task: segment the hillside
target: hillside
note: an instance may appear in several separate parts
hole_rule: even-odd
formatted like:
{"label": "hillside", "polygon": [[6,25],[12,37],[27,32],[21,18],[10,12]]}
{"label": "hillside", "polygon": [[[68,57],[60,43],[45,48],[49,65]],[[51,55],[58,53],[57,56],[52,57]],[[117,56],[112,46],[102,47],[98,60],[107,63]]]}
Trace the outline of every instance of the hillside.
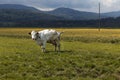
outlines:
{"label": "hillside", "polygon": [[19,20],[19,22],[28,20],[29,21],[34,20],[32,21],[37,20],[55,20],[62,19],[62,18],[47,14],[43,13],[42,11],[38,10],[35,8],[22,5],[10,4],[1,4],[0,7],[0,15],[1,19],[0,17],[0,22],[9,22],[14,21],[18,22]]}
{"label": "hillside", "polygon": [[25,10],[29,11],[27,10],[35,12],[40,12],[40,10],[36,9],[36,8],[23,5],[17,4],[0,4],[0,9],[14,9],[21,10]]}
{"label": "hillside", "polygon": [[[6,14],[8,15],[6,17],[12,16],[15,15],[15,19],[18,17],[21,17],[22,20],[22,18],[25,19],[24,17],[26,17],[28,14],[30,18],[32,15],[32,19],[36,19],[37,18],[35,17],[36,15],[39,20],[87,20],[94,19],[98,19],[98,14],[96,13],[82,11],[78,11],[73,9],[67,8],[58,8],[52,11],[41,11],[33,7],[25,6],[26,5],[14,4],[0,4],[0,12],[2,17],[5,13]],[[24,16],[18,16],[21,14],[24,14]],[[12,14],[8,14],[5,12],[13,13]],[[16,15],[18,12],[19,14],[17,17]],[[104,16],[103,16],[101,17],[106,17]]]}
{"label": "hillside", "polygon": [[98,14],[96,13],[91,12],[79,11],[73,9],[67,8],[59,8],[55,9],[56,10],[46,12],[46,13],[57,16],[63,17],[69,20],[87,20],[94,19],[98,19]]}

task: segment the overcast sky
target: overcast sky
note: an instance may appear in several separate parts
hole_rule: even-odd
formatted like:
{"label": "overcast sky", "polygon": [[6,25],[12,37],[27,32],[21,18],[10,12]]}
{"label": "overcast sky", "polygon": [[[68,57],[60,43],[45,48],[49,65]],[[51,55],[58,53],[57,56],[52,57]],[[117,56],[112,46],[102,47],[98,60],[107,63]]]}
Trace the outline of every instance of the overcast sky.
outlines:
{"label": "overcast sky", "polygon": [[21,4],[35,7],[42,10],[50,10],[60,7],[72,8],[78,10],[92,12],[98,12],[98,4],[100,1],[101,5],[101,12],[107,12],[116,11],[120,11],[120,0],[0,0],[0,4]]}

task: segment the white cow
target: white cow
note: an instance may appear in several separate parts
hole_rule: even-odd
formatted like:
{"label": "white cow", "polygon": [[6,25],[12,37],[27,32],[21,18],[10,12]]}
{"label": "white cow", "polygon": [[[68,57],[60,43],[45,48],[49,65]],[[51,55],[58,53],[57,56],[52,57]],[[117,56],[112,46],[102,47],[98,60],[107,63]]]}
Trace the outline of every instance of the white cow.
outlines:
{"label": "white cow", "polygon": [[60,51],[60,37],[61,33],[64,33],[62,32],[57,32],[56,30],[52,30],[51,28],[51,30],[47,29],[46,30],[38,31],[40,32],[33,31],[29,33],[31,35],[32,39],[36,41],[38,45],[40,45],[42,49],[42,52],[45,52],[46,43],[50,43],[54,45],[55,47],[55,51],[56,51],[58,47],[58,51]]}

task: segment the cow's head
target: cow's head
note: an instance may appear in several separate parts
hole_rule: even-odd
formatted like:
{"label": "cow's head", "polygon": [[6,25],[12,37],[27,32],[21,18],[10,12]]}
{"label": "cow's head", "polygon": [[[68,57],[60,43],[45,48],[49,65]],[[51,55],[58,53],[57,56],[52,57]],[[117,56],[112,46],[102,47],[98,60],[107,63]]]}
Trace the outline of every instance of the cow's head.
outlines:
{"label": "cow's head", "polygon": [[29,36],[30,34],[33,40],[37,40],[39,36],[39,33],[35,31],[33,31],[29,33]]}

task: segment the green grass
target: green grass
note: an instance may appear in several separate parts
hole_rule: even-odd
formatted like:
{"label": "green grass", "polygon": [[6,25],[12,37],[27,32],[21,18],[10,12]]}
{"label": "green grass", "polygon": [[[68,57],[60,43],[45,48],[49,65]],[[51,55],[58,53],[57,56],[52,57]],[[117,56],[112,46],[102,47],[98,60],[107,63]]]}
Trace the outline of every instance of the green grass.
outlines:
{"label": "green grass", "polygon": [[[40,48],[31,38],[27,33],[33,29],[19,29],[14,28],[10,29],[6,28],[6,29],[2,28],[1,30],[0,28],[0,80],[118,80],[120,79],[119,74],[120,76],[120,45],[119,41],[120,37],[119,35],[120,31],[119,29],[111,30],[103,30],[99,32],[95,29],[89,29],[91,30],[85,29],[56,29],[60,31],[65,31],[63,35],[62,34],[61,47],[62,52],[54,52],[54,48],[51,44],[47,44],[47,51],[46,53],[42,53]],[[117,41],[111,42],[111,40],[115,40],[113,39],[117,39]],[[34,29],[35,30],[40,30],[38,29]],[[98,39],[100,40],[95,40]]]}

